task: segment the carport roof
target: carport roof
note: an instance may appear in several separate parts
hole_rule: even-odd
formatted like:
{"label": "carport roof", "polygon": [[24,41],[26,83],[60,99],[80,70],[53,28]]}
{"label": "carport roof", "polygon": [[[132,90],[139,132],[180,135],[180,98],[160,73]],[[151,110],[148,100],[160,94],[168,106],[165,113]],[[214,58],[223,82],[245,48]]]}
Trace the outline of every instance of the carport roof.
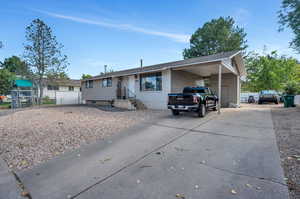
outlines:
{"label": "carport roof", "polygon": [[193,58],[177,61],[153,65],[143,67],[139,67],[131,69],[124,70],[103,74],[89,78],[83,80],[83,81],[101,79],[109,77],[116,77],[130,75],[149,72],[167,69],[182,66],[186,66],[195,64],[199,64],[215,62],[219,62],[226,59],[231,58],[237,55],[241,54],[241,52],[237,50],[235,51],[231,51],[205,56],[204,56]]}

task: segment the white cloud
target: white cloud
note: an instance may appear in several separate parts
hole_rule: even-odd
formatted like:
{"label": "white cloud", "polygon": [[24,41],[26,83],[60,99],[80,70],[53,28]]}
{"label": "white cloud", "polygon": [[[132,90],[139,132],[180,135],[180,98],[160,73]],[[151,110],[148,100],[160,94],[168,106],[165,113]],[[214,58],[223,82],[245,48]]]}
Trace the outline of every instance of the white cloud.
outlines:
{"label": "white cloud", "polygon": [[242,8],[238,8],[234,13],[233,16],[234,19],[237,24],[244,27],[245,26],[248,24],[249,19],[251,15],[250,11],[249,11],[246,9]]}
{"label": "white cloud", "polygon": [[84,18],[73,16],[66,15],[50,12],[43,11],[39,10],[35,10],[37,11],[48,15],[53,17],[72,21],[80,23],[89,24],[104,27],[111,28],[128,31],[138,32],[146,34],[151,35],[159,36],[174,40],[174,41],[184,43],[188,43],[189,41],[190,36],[186,34],[179,34],[164,32],[153,30],[143,28],[139,27],[129,24],[120,24],[108,22],[97,20],[92,20]]}

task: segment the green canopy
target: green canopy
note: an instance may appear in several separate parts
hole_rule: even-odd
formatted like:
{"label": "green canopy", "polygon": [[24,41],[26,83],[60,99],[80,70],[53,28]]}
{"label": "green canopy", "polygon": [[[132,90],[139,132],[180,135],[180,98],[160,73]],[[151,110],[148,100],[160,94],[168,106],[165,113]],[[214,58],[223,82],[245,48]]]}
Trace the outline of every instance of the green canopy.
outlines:
{"label": "green canopy", "polygon": [[29,80],[25,80],[17,79],[19,80],[15,80],[15,86],[18,87],[32,87],[33,85],[31,81]]}

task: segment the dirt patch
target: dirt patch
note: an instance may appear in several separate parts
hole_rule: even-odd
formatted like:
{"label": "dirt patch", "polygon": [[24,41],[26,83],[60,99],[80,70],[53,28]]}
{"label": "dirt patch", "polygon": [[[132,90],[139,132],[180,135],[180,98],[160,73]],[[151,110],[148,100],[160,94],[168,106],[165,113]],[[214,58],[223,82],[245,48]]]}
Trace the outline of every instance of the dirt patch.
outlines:
{"label": "dirt patch", "polygon": [[278,147],[279,147],[281,159],[281,163],[284,170],[287,183],[289,187],[290,195],[291,199],[300,199],[300,108],[272,108],[272,117],[274,125]]}
{"label": "dirt patch", "polygon": [[160,111],[124,111],[120,112],[116,111],[104,111],[97,108],[84,106],[80,107],[68,107],[57,107],[29,109],[8,114],[0,117],[0,154],[8,164],[10,168],[17,170],[30,168],[35,165],[42,163],[68,150],[72,150],[77,148],[84,144],[89,144],[101,139],[106,138],[111,135],[120,132],[124,129],[134,125],[140,122],[150,121],[158,117],[164,112]]}

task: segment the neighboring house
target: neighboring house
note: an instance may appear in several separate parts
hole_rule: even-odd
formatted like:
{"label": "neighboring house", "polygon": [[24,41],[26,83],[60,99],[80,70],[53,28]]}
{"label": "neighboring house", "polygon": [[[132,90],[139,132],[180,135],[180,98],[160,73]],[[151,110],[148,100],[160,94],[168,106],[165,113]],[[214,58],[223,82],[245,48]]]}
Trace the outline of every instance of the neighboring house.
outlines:
{"label": "neighboring house", "polygon": [[43,97],[48,97],[51,99],[56,99],[57,95],[57,92],[81,92],[81,81],[79,80],[68,79],[58,80],[52,80],[52,81],[45,79],[44,81],[44,85],[45,85],[43,89]]}
{"label": "neighboring house", "polygon": [[195,86],[204,82],[208,86],[217,94],[221,94],[221,103],[223,107],[228,107],[230,103],[239,104],[240,100],[240,77],[246,74],[242,55],[240,51],[233,51],[213,55],[194,58],[178,61],[165,63],[108,73],[82,80],[82,96],[86,103],[94,103],[119,99],[135,98],[142,102],[147,107],[153,109],[167,109],[168,93],[181,92],[185,86]]}

